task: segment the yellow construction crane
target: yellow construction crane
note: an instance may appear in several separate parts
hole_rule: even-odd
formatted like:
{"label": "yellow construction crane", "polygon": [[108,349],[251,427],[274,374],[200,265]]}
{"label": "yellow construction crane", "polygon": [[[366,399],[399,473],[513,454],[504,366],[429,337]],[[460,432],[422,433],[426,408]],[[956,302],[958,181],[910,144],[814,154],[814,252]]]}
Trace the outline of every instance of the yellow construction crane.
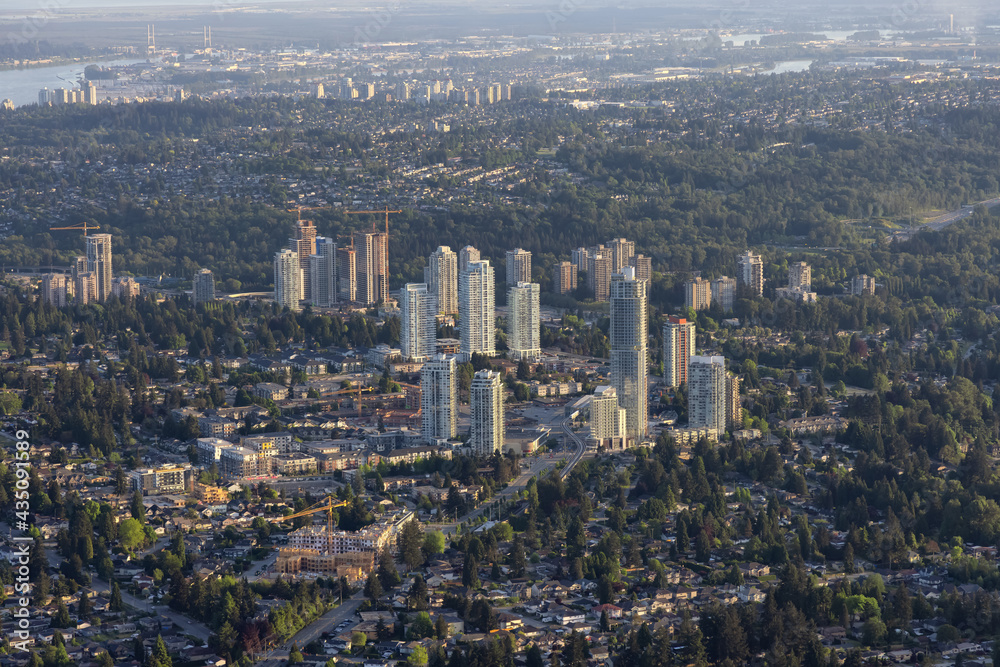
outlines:
{"label": "yellow construction crane", "polygon": [[71,226],[55,227],[50,227],[50,230],[63,231],[75,231],[82,230],[84,235],[86,237],[88,229],[99,229],[99,226],[95,224],[90,224],[86,222]]}
{"label": "yellow construction crane", "polygon": [[291,520],[324,511],[328,511],[326,537],[327,535],[327,553],[332,553],[333,521],[333,509],[349,505],[348,501],[341,501],[331,495],[322,501],[299,512],[286,516],[269,519],[267,520],[273,523],[277,523]]}
{"label": "yellow construction crane", "polygon": [[301,215],[302,211],[330,210],[334,207],[330,206],[312,207],[302,206],[297,206],[293,208],[285,209],[289,212],[297,212],[298,221],[302,221]]}
{"label": "yellow construction crane", "polygon": [[[385,229],[386,241],[388,244],[389,216],[391,214],[403,212],[400,210],[389,210],[387,204],[384,210],[347,211],[344,213],[357,215],[366,214],[385,214]],[[373,221],[372,229],[375,230],[375,222]]]}

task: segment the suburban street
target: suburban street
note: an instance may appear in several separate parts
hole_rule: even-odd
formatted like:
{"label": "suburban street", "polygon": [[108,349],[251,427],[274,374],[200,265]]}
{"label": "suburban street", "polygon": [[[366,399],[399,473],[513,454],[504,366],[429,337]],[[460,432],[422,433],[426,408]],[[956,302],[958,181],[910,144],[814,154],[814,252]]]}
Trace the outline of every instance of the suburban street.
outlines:
{"label": "suburban street", "polygon": [[269,653],[255,664],[265,667],[274,667],[285,664],[289,656],[290,649],[294,643],[301,650],[306,645],[319,638],[325,633],[333,630],[342,622],[352,618],[364,599],[363,591],[359,590],[351,599],[345,600],[344,604],[331,610],[312,623],[301,630],[288,641]]}
{"label": "suburban street", "polygon": [[[128,592],[125,585],[120,585],[120,589],[122,600],[125,604],[141,611],[153,612],[168,619],[180,628],[182,633],[198,638],[206,642],[211,633],[206,626],[185,616],[171,609],[166,605],[155,605]],[[110,583],[98,577],[96,573],[91,573],[91,585],[88,590],[102,596],[110,597]],[[63,560],[55,548],[46,546],[45,554],[51,568],[58,570]],[[169,544],[169,537],[160,537],[153,545],[140,553],[139,559],[147,553],[155,553]]]}

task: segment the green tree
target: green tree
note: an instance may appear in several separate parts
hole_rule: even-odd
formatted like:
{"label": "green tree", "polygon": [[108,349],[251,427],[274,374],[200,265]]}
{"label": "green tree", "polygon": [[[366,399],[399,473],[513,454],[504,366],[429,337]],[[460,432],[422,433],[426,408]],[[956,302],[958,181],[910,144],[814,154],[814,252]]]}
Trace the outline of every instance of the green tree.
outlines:
{"label": "green tree", "polygon": [[433,636],[434,632],[434,625],[427,611],[419,611],[416,616],[408,631],[407,635],[409,639],[421,639]]}
{"label": "green tree", "polygon": [[421,645],[416,645],[412,650],[407,660],[409,667],[426,667],[428,660],[427,650]]}
{"label": "green tree", "polygon": [[109,603],[109,609],[114,612],[121,612],[124,608],[120,588],[117,581],[112,581],[110,598]]}
{"label": "green tree", "polygon": [[387,546],[381,552],[379,558],[378,573],[379,579],[383,589],[389,589],[399,584],[401,579],[396,567],[394,560]]}
{"label": "green tree", "polygon": [[445,549],[445,536],[439,531],[429,531],[424,533],[423,550],[427,559],[443,553]]}
{"label": "green tree", "polygon": [[424,557],[422,549],[424,542],[424,537],[419,522],[415,520],[410,520],[404,525],[399,538],[399,546],[400,556],[402,560],[411,570],[416,568],[424,562]]}
{"label": "green tree", "polygon": [[140,524],[145,523],[146,515],[141,493],[137,490],[136,490],[133,495],[130,507],[131,517],[140,523]]}
{"label": "green tree", "polygon": [[510,553],[510,558],[511,576],[515,578],[524,577],[526,570],[526,561],[524,540],[522,534],[517,534],[514,539]]}
{"label": "green tree", "polygon": [[58,604],[56,613],[52,616],[51,626],[54,628],[67,628],[71,626],[72,622],[66,605],[60,600]]}
{"label": "green tree", "polygon": [[364,590],[365,596],[372,602],[373,606],[377,605],[378,601],[382,594],[383,590],[380,582],[378,573],[376,571],[372,571],[367,578]]}
{"label": "green tree", "polygon": [[146,535],[142,523],[134,518],[128,518],[119,524],[119,540],[122,547],[128,552],[132,553],[146,541]]}

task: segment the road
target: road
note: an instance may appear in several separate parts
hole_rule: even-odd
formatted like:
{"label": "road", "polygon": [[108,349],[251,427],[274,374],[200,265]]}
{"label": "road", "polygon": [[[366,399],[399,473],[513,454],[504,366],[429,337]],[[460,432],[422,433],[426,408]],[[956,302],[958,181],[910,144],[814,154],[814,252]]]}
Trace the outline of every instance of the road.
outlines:
{"label": "road", "polygon": [[[206,626],[185,616],[171,609],[165,605],[154,605],[143,599],[137,597],[126,591],[124,586],[120,586],[122,601],[138,611],[153,612],[168,619],[180,628],[182,633],[196,637],[206,642],[211,632]],[[110,597],[110,582],[100,578],[96,573],[91,573],[91,583],[88,591],[104,596]],[[48,562],[51,568],[58,570],[63,560],[56,549],[47,547],[45,551]],[[169,537],[161,537],[154,544],[139,555],[138,561],[146,554],[156,552],[169,544]]]}
{"label": "road", "polygon": [[571,419],[567,417],[562,423],[563,432],[576,444],[576,449],[572,458],[561,473],[561,477],[565,480],[582,458],[586,450],[585,442],[570,428]]}
{"label": "road", "polygon": [[[508,500],[526,487],[529,480],[536,475],[543,474],[557,465],[559,461],[566,461],[566,465],[560,474],[564,480],[584,456],[586,449],[585,442],[571,430],[569,418],[564,418],[560,423],[563,431],[576,446],[569,458],[564,454],[556,458],[547,458],[539,457],[531,459],[527,469],[520,474],[515,480],[486,503],[463,516],[458,523],[445,524],[438,529],[446,535],[455,531],[459,523],[477,518],[502,499]],[[364,599],[363,591],[359,591],[349,600],[342,605],[330,611],[302,630],[286,643],[273,651],[264,659],[256,663],[264,667],[278,667],[286,662],[293,642],[300,649],[333,629],[343,621],[352,617]]]}
{"label": "road", "polygon": [[980,205],[990,208],[1000,204],[1000,197],[991,199],[985,200],[952,212],[939,216],[925,224],[921,229],[928,229],[938,231],[958,221],[966,218],[972,215],[976,207]]}
{"label": "road", "polygon": [[464,515],[454,522],[434,525],[434,528],[447,535],[455,532],[459,524],[467,522],[489,512],[491,508],[495,508],[501,499],[509,500],[525,488],[531,478],[544,476],[561,462],[567,463],[559,475],[565,479],[586,453],[585,443],[569,427],[570,419],[562,417],[562,407],[556,411],[552,409],[526,409],[525,412],[545,412],[545,417],[538,419],[539,424],[550,428],[561,427],[575,447],[571,454],[561,453],[552,458],[543,455],[526,459],[528,467],[505,488],[493,496],[490,500]]}
{"label": "road", "polygon": [[289,640],[271,652],[263,659],[255,663],[263,667],[276,667],[286,664],[293,643],[300,649],[319,638],[325,633],[331,631],[342,622],[352,618],[364,599],[363,591],[358,591],[354,596],[339,606],[331,610],[312,623],[301,630]]}

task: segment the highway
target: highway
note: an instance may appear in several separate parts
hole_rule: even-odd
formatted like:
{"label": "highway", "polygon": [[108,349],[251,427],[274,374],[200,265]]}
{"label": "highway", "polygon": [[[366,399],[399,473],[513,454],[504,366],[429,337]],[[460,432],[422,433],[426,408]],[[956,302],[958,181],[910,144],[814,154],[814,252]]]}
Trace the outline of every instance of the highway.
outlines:
{"label": "highway", "polygon": [[980,205],[990,208],[1000,204],[1000,197],[986,200],[964,207],[962,209],[941,215],[925,224],[922,228],[931,230],[938,231],[958,221],[966,218],[972,215],[976,207]]}
{"label": "highway", "polygon": [[443,524],[434,524],[427,527],[439,530],[446,535],[454,533],[458,525],[488,513],[491,508],[495,508],[501,499],[509,500],[525,488],[532,477],[542,477],[561,462],[567,463],[559,475],[565,480],[586,453],[585,442],[570,429],[570,418],[563,418],[561,406],[557,413],[551,408],[528,408],[525,412],[544,413],[544,417],[538,419],[539,423],[553,430],[558,425],[576,447],[570,455],[561,453],[552,458],[542,455],[532,458],[527,458],[528,468],[524,471],[504,489],[499,492],[492,498],[475,509],[460,517],[457,521]]}
{"label": "highway", "polygon": [[576,444],[576,449],[573,457],[566,466],[561,473],[561,478],[565,480],[582,458],[586,450],[585,442],[571,429],[570,424],[571,420],[568,416],[562,423],[563,432]]}

